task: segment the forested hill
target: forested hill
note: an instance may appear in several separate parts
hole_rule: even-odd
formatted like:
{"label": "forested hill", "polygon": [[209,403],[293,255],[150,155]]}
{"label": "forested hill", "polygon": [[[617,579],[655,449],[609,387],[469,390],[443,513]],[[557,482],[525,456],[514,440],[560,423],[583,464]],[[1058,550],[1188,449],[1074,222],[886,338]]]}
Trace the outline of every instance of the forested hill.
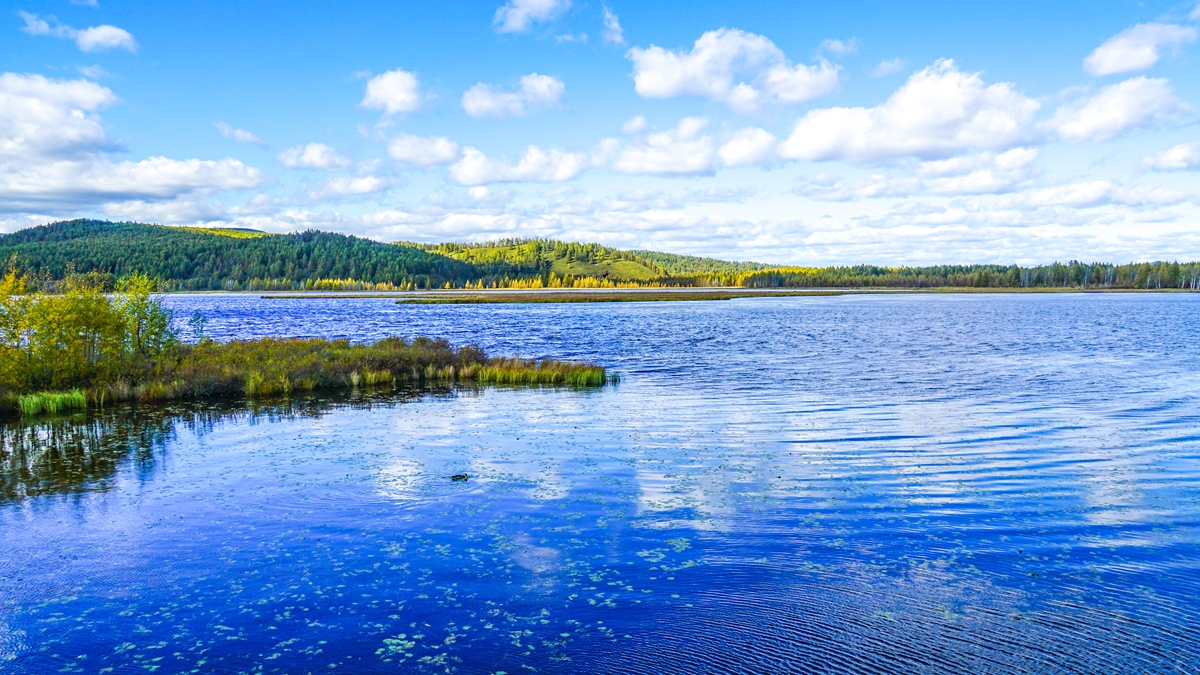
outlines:
{"label": "forested hill", "polygon": [[314,231],[276,236],[244,230],[212,230],[90,220],[71,220],[28,229],[0,237],[0,263],[6,266],[15,259],[18,269],[36,278],[61,279],[70,273],[95,272],[117,278],[136,271],[164,280],[169,288],[184,290],[265,288],[321,288],[320,281],[350,280],[403,287],[440,287],[447,282],[476,278],[473,266],[420,248],[382,243],[345,235]]}

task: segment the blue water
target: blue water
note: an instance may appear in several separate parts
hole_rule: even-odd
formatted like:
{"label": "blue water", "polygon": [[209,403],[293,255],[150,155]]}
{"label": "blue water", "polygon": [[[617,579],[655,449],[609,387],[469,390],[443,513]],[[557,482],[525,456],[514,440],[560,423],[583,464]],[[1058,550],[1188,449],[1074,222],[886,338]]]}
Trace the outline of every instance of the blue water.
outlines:
{"label": "blue water", "polygon": [[180,318],[204,312],[210,337],[333,336],[365,341],[386,335],[439,336],[497,353],[591,360],[620,373],[621,384],[591,391],[503,388],[358,393],[247,404],[216,402],[111,409],[100,415],[3,428],[0,444],[0,673],[1196,673],[1200,667],[1200,295],[924,295],[764,298],[711,302],[550,305],[398,306],[385,299],[265,300],[250,296],[171,296]]}

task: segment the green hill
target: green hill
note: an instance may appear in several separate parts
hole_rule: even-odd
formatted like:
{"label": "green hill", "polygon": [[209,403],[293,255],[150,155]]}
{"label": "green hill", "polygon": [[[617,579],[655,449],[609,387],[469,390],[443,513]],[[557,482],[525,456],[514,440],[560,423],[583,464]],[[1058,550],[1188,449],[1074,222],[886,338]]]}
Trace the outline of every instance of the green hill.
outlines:
{"label": "green hill", "polygon": [[320,280],[352,280],[403,287],[439,287],[448,281],[477,277],[471,265],[415,247],[386,244],[346,235],[313,231],[279,236],[244,230],[212,230],[90,220],[75,220],[55,223],[0,236],[0,264],[15,260],[22,271],[40,278],[61,279],[72,272],[109,274],[118,277],[137,271],[171,282],[167,286],[183,290],[312,287]]}

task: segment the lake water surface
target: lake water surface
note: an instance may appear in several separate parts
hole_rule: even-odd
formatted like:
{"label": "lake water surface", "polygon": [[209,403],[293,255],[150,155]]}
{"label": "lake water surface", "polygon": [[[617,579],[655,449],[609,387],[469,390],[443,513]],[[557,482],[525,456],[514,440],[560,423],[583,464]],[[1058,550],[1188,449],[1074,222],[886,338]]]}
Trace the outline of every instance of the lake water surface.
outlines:
{"label": "lake water surface", "polygon": [[622,375],[620,384],[596,390],[508,388],[372,392],[283,400],[132,407],[2,429],[0,459],[0,673],[1007,673],[1197,673],[1200,658],[1200,295],[1000,295],[762,298],[715,302],[525,305],[398,306],[388,299],[265,300],[252,296],[170,296],[180,318],[204,312],[210,337],[321,336],[368,340],[388,335],[443,337],[496,353],[592,360]]}

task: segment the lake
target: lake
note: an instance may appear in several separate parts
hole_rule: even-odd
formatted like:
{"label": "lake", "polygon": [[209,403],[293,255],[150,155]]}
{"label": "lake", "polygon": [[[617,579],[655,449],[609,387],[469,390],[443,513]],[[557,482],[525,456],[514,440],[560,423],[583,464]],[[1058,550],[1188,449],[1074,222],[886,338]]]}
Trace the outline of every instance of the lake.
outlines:
{"label": "lake", "polygon": [[239,295],[168,296],[180,320],[201,311],[211,338],[432,336],[481,345],[490,353],[589,360],[620,374],[621,383],[594,390],[494,387],[429,390],[373,390],[282,400],[113,407],[100,413],[3,427],[0,484],[0,673],[1075,673],[1200,672],[1200,296],[1180,294],[899,294],[669,303],[399,306],[389,299],[275,300]]}

